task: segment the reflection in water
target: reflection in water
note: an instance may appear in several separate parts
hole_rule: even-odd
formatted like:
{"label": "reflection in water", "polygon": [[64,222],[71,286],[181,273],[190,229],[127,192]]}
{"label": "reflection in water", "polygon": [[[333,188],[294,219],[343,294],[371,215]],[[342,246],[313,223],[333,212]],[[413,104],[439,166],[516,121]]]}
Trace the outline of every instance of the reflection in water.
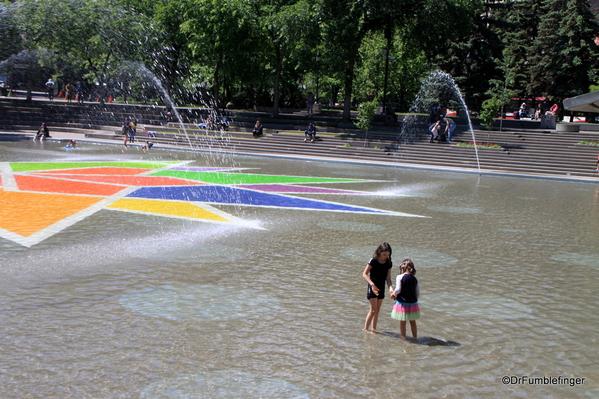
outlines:
{"label": "reflection in water", "polygon": [[442,212],[461,214],[476,214],[484,212],[481,209],[465,207],[449,206],[429,206],[427,209],[435,211]]}
{"label": "reflection in water", "polygon": [[592,399],[599,399],[599,388],[594,388],[596,389],[591,389],[586,391],[584,395]]}
{"label": "reflection in water", "polygon": [[585,266],[599,267],[599,254],[591,254],[569,253],[559,253],[551,256],[551,259],[562,262]]}
{"label": "reflection in water", "polygon": [[230,370],[217,371],[179,375],[154,382],[141,392],[140,399],[158,399],[162,398],[175,399],[183,398],[211,399],[218,398],[279,399],[283,398],[306,399],[310,397],[294,385],[281,379],[255,375],[243,372]]}
{"label": "reflection in water", "polygon": [[322,222],[318,224],[318,226],[326,229],[346,231],[362,231],[366,232],[380,231],[386,229],[382,226],[372,224],[356,222]]}
{"label": "reflection in water", "polygon": [[432,293],[423,295],[419,300],[421,306],[458,317],[491,318],[489,319],[509,319],[525,317],[532,312],[532,309],[522,304],[510,299],[494,295],[481,295],[462,293]]}
{"label": "reflection in water", "polygon": [[155,287],[148,287],[124,294],[119,300],[120,304],[132,310],[149,316],[162,317],[173,320],[216,321],[242,318],[243,319],[252,318],[275,312],[279,306],[278,301],[265,294],[248,288],[243,289],[243,298],[231,294],[231,289],[226,287],[197,284],[195,285],[166,285]]}
{"label": "reflection in water", "polygon": [[[409,247],[392,246],[395,265],[399,265],[404,258],[410,258],[414,263],[417,270],[421,268],[432,268],[453,265],[459,261],[455,258],[446,254],[431,250],[425,250],[417,248]],[[365,263],[372,255],[375,249],[370,246],[362,246],[364,247],[350,248],[346,248],[341,251],[341,255],[357,262],[363,261]]]}

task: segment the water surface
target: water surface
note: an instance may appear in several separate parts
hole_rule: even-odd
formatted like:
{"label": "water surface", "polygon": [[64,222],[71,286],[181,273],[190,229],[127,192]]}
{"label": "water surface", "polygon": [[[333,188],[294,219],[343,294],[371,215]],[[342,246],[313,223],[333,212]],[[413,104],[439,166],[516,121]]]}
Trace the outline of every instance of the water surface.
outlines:
{"label": "water surface", "polygon": [[[210,204],[217,213],[234,217],[232,224],[157,215],[151,212],[125,212],[101,209],[29,247],[0,238],[0,320],[2,368],[0,375],[0,398],[171,398],[220,396],[321,398],[408,397],[434,398],[521,397],[596,397],[599,386],[596,333],[599,328],[596,296],[599,278],[599,185],[587,183],[486,176],[352,164],[240,157],[215,165],[200,153],[157,151],[147,152],[81,143],[81,148],[67,153],[62,146],[45,143],[42,149],[28,142],[1,144],[0,162],[127,161],[190,161],[189,167],[220,167],[251,168],[253,174],[355,179],[351,181],[296,185],[320,190],[287,194],[292,197],[385,211],[380,213],[221,204]],[[397,322],[388,317],[393,303],[386,298],[379,324],[380,334],[366,334],[361,330],[368,307],[361,273],[377,245],[384,240],[392,244],[395,265],[408,256],[414,260],[422,291],[418,342],[399,340]],[[555,377],[560,376],[585,378],[583,385],[503,384],[503,376]]]}

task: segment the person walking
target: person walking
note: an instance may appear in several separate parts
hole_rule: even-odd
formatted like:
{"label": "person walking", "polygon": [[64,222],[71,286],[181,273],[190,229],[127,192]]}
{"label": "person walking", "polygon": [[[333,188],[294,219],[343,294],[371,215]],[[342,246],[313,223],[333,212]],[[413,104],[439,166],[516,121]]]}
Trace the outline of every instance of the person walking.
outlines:
{"label": "person walking", "polygon": [[316,102],[316,100],[312,92],[309,92],[307,98],[306,97],[307,116],[313,116],[313,107]]}
{"label": "person walking", "polygon": [[70,83],[68,83],[65,88],[67,102],[71,103],[72,101],[76,96],[76,89],[74,85]]}
{"label": "person walking", "polygon": [[129,142],[131,142],[131,143],[135,142],[136,129],[137,125],[135,119],[131,119],[131,120],[129,124],[129,132],[128,130],[129,136]]}
{"label": "person walking", "polygon": [[393,290],[391,277],[392,259],[391,261],[392,247],[386,242],[382,242],[376,249],[372,257],[367,264],[363,272],[363,278],[368,282],[367,295],[367,300],[369,301],[370,309],[366,317],[364,327],[364,331],[369,332],[377,332],[376,328],[380,311],[385,295],[385,283],[389,286],[390,290]]}
{"label": "person walking", "polygon": [[82,83],[77,83],[76,90],[77,94],[76,95],[77,100],[77,104],[83,104],[84,102],[84,97],[83,88],[81,84]]}
{"label": "person walking", "polygon": [[128,119],[123,122],[122,129],[122,134],[124,146],[127,147],[128,140],[129,136],[129,132],[130,126]]}
{"label": "person walking", "polygon": [[48,97],[50,101],[53,101],[54,95],[54,90],[55,84],[52,79],[51,77],[45,84],[48,93]]}

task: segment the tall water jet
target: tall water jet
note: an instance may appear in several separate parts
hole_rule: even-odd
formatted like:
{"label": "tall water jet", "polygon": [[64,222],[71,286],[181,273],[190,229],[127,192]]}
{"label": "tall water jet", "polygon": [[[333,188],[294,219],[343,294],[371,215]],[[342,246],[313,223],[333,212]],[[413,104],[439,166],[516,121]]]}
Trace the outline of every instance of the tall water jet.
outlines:
{"label": "tall water jet", "polygon": [[438,70],[429,74],[427,78],[422,81],[422,85],[415,99],[410,108],[410,114],[404,121],[400,135],[400,140],[404,142],[412,141],[416,136],[420,135],[424,132],[428,132],[428,128],[430,123],[429,118],[432,109],[438,107],[457,108],[461,109],[465,113],[472,138],[479,174],[481,173],[477,146],[474,132],[468,108],[459,89],[452,76],[442,71]]}
{"label": "tall water jet", "polygon": [[221,129],[212,129],[208,121],[214,121],[214,126],[218,127],[218,123],[224,118],[217,110],[215,104],[209,99],[204,98],[209,94],[204,92],[200,93],[199,101],[202,107],[209,113],[207,117],[195,122],[198,127],[203,126],[207,133],[209,130],[221,133],[217,140],[209,135],[199,137],[195,137],[199,144],[194,146],[184,122],[184,119],[180,113],[174,101],[158,77],[146,68],[146,66],[140,63],[135,63],[131,66],[148,80],[152,82],[155,87],[159,90],[168,106],[174,114],[175,120],[179,125],[191,150],[200,149],[206,147],[212,157],[216,154],[211,150],[217,147],[222,150],[227,148],[229,144],[228,137]]}
{"label": "tall water jet", "polygon": [[[199,96],[194,96],[200,106],[187,109],[188,115],[182,115],[185,110],[181,111],[159,78],[142,63],[136,62],[124,62],[123,67],[142,77],[143,81],[154,87],[160,94],[168,109],[173,113],[174,119],[172,123],[176,129],[177,133],[182,133],[190,150],[194,152],[201,152],[208,165],[214,167],[234,168],[237,163],[235,159],[235,149],[230,144],[230,135],[221,127],[220,122],[225,118],[218,110],[216,103],[211,95],[205,90],[198,91]],[[243,212],[239,192],[233,190],[222,195],[231,199],[238,212]],[[188,172],[192,174],[200,172],[191,167]]]}

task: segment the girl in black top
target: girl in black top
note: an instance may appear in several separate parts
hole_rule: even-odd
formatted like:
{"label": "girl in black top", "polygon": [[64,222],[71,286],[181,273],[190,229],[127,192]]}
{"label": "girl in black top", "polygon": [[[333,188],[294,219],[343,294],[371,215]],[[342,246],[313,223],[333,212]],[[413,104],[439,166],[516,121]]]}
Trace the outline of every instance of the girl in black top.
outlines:
{"label": "girl in black top", "polygon": [[376,332],[378,317],[384,297],[385,287],[386,282],[390,289],[393,290],[391,276],[391,270],[392,266],[391,255],[392,251],[391,246],[385,242],[378,246],[363,272],[363,277],[368,283],[367,298],[370,305],[370,310],[366,318],[364,328],[365,331],[369,331],[372,325],[372,332]]}

